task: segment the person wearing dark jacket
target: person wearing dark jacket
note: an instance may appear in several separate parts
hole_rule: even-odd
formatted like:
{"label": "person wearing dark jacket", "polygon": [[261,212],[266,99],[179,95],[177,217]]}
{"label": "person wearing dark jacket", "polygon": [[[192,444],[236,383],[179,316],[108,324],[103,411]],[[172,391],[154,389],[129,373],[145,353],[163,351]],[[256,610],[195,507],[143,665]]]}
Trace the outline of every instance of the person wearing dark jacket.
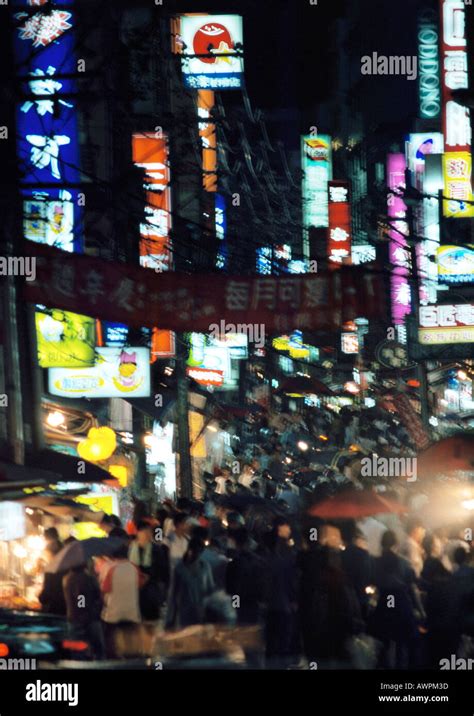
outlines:
{"label": "person wearing dark jacket", "polygon": [[340,666],[349,660],[348,644],[351,637],[362,629],[360,608],[355,591],[341,566],[340,550],[330,546],[313,542],[308,544],[306,549],[299,554],[300,577],[299,606],[304,652],[309,663],[335,665]]}
{"label": "person wearing dark jacket", "polygon": [[250,540],[248,531],[245,527],[234,530],[233,537],[235,545],[235,552],[233,558],[228,564],[226,572],[226,590],[229,595],[239,597],[237,615],[237,620],[240,625],[258,624],[262,616],[262,611],[268,592],[267,578],[264,559],[250,549]]}
{"label": "person wearing dark jacket", "polygon": [[382,555],[375,560],[375,583],[379,592],[378,602],[371,621],[371,632],[384,643],[382,658],[384,668],[409,668],[417,665],[419,638],[417,619],[425,616],[417,586],[417,580],[415,572],[409,561],[397,554],[398,542],[395,532],[388,530],[381,536]]}
{"label": "person wearing dark jacket", "polygon": [[137,524],[137,533],[129,549],[129,559],[140,571],[144,577],[143,584],[140,590],[140,609],[143,620],[148,621],[155,621],[159,619],[161,608],[167,596],[170,578],[169,553],[168,547],[161,542],[153,542],[153,528],[148,522],[142,521]]}
{"label": "person wearing dark jacket", "polygon": [[204,623],[206,616],[206,599],[215,592],[215,587],[210,566],[200,558],[205,545],[200,537],[192,537],[183,559],[179,561],[174,571],[166,619],[166,629],[179,629],[187,626]]}
{"label": "person wearing dark jacket", "polygon": [[286,668],[293,660],[296,650],[297,578],[296,555],[291,538],[291,527],[285,517],[276,518],[272,531],[266,537],[266,550],[261,554],[265,558],[268,589],[266,603],[265,632],[267,665],[271,668]]}
{"label": "person wearing dark jacket", "polygon": [[348,527],[345,537],[347,542],[345,550],[341,554],[341,564],[342,568],[355,591],[360,605],[362,618],[366,621],[369,611],[369,597],[366,590],[368,586],[373,584],[374,574],[374,560],[367,550],[360,544],[363,536],[360,530],[356,529],[355,522]]}
{"label": "person wearing dark jacket", "polygon": [[67,618],[72,638],[77,640],[84,639],[90,643],[94,658],[99,659],[105,658],[105,643],[100,619],[103,603],[100,588],[96,577],[88,571],[86,565],[81,565],[70,570],[63,578],[63,588],[67,611]]}
{"label": "person wearing dark jacket", "polygon": [[[62,580],[65,572],[50,572],[46,571],[44,575],[44,580],[42,589],[38,597],[42,607],[42,611],[46,613],[62,616],[66,615],[66,605],[62,585]],[[47,558],[48,564],[61,549],[57,546],[50,546],[46,547],[45,551]]]}

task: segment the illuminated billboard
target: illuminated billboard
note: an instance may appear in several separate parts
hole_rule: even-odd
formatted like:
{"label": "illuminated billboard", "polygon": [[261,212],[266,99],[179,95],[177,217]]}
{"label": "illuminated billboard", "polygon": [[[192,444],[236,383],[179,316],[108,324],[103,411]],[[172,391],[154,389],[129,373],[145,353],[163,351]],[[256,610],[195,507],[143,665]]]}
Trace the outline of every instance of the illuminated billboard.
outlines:
{"label": "illuminated billboard", "polygon": [[391,295],[392,319],[395,325],[402,325],[406,316],[410,313],[411,301],[409,278],[410,259],[407,242],[408,228],[406,220],[406,206],[402,197],[406,185],[405,172],[406,164],[404,154],[388,154],[387,164],[388,206],[388,216],[390,220],[390,228],[388,232],[389,240],[389,259],[392,266],[391,277]]}
{"label": "illuminated billboard", "polygon": [[[144,220],[140,223],[140,264],[144,267],[152,269],[159,273],[170,270],[172,266],[171,239],[171,199],[168,137],[160,131],[153,133],[137,133],[132,136],[132,158],[135,165],[144,171],[143,187],[146,199]],[[158,358],[171,357],[175,356],[175,338],[172,332],[154,328],[152,332],[152,362]]]}
{"label": "illuminated billboard", "polygon": [[441,53],[443,108],[443,131],[445,139],[444,186],[443,215],[452,218],[464,218],[474,216],[474,210],[472,188],[471,135],[470,110],[453,99],[452,91],[469,88],[465,3],[460,0],[440,0],[442,32]]}
{"label": "illuminated billboard", "polygon": [[192,89],[225,90],[242,88],[244,81],[243,39],[243,26],[242,17],[237,15],[182,15],[181,20],[181,31],[180,36],[182,69],[185,85]]}
{"label": "illuminated billboard", "polygon": [[424,171],[427,156],[434,154],[442,154],[444,147],[443,135],[439,132],[426,132],[424,133],[413,133],[408,136],[408,140],[406,144],[406,153],[408,170],[415,176]]}
{"label": "illuminated billboard", "polygon": [[447,217],[460,218],[464,218],[474,216],[474,204],[470,204],[473,200],[471,181],[472,173],[472,156],[470,152],[446,152],[443,157],[444,195],[450,199],[443,200],[443,215]]}
{"label": "illuminated billboard", "polygon": [[48,370],[48,391],[53,395],[72,398],[107,398],[118,397],[126,399],[150,396],[150,353],[148,349],[142,347],[112,348],[96,348],[96,364],[89,368],[76,369],[52,368]]}
{"label": "illuminated billboard", "polygon": [[351,257],[351,245],[352,241],[351,218],[349,188],[349,182],[345,181],[328,181],[328,216],[329,220],[328,239],[328,260],[334,264],[345,264],[350,263]]}
{"label": "illuminated billboard", "polygon": [[43,368],[60,367],[69,368],[93,366],[95,361],[95,319],[70,312],[54,309],[49,311],[38,309],[35,314],[38,360],[39,365]]}
{"label": "illuminated billboard", "polygon": [[140,225],[140,262],[142,266],[161,272],[170,268],[170,241],[171,217],[170,176],[168,154],[168,144],[166,136],[161,136],[161,131],[156,133],[141,133],[132,135],[132,156],[134,164],[144,171],[143,186],[146,198],[145,214],[144,219]]}
{"label": "illuminated billboard", "polygon": [[224,387],[225,380],[231,380],[231,358],[229,345],[220,341],[216,344],[212,344],[216,339],[200,333],[189,333],[190,343],[190,349],[187,364],[187,374],[200,384],[205,385],[211,385],[219,387]]}
{"label": "illuminated billboard", "polygon": [[421,306],[420,311],[419,342],[424,345],[432,345],[466,343],[474,342],[474,304],[450,305]]}
{"label": "illuminated billboard", "polygon": [[272,342],[272,345],[275,350],[288,352],[290,357],[296,360],[311,361],[316,362],[319,358],[319,350],[313,346],[303,343],[303,334],[301,330],[295,330],[289,335],[285,335],[274,338]]}
{"label": "illuminated billboard", "polygon": [[434,9],[424,8],[420,13],[418,20],[418,80],[420,117],[427,119],[433,119],[439,116],[441,108],[441,100],[440,69],[438,47],[439,35],[438,18]]}
{"label": "illuminated billboard", "polygon": [[24,236],[30,240],[51,245],[66,251],[78,250],[80,246],[80,195],[76,187],[81,180],[79,161],[79,138],[77,118],[77,69],[74,4],[72,0],[65,0],[59,8],[51,8],[46,15],[41,0],[13,0],[15,33],[14,44],[15,62],[20,79],[18,96],[23,100],[17,104],[16,116],[17,148],[24,205]]}
{"label": "illuminated billboard", "polygon": [[474,247],[462,247],[456,246],[444,245],[438,248],[436,257],[439,277],[439,280],[444,283],[465,283],[474,281]]}
{"label": "illuminated billboard", "polygon": [[416,248],[419,277],[419,298],[421,304],[435,303],[437,299],[437,290],[438,276],[437,269],[434,259],[439,240],[438,188],[430,192],[427,187],[433,172],[433,160],[437,159],[440,166],[444,145],[444,138],[440,132],[411,133],[406,144],[406,151],[407,165],[411,175],[411,183],[414,188],[426,194],[433,194],[433,196],[425,197],[422,202],[422,210],[417,209],[414,213],[413,218],[415,233],[420,237],[426,237],[426,240],[418,242]]}
{"label": "illuminated billboard", "polygon": [[328,183],[332,178],[332,160],[331,139],[328,135],[302,136],[303,202],[303,222],[306,229],[313,227],[328,227],[329,223],[328,202]]}
{"label": "illuminated billboard", "polygon": [[348,354],[357,354],[359,351],[359,343],[358,336],[357,332],[345,332],[341,334],[341,349],[343,353]]}

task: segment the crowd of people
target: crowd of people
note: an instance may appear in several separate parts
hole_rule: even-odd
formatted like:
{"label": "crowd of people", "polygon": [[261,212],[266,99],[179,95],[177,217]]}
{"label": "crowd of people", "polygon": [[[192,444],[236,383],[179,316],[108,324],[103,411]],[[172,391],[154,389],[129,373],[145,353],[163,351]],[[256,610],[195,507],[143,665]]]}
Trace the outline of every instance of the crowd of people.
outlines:
{"label": "crowd of people", "polygon": [[[88,639],[96,659],[117,657],[117,632],[132,640],[139,624],[156,634],[199,624],[259,627],[263,648],[244,649],[243,659],[248,668],[439,668],[440,659],[471,654],[474,634],[474,572],[471,543],[457,527],[450,533],[441,529],[428,531],[419,520],[390,514],[362,519],[327,522],[308,517],[303,511],[284,509],[278,500],[255,497],[246,485],[247,496],[221,494],[218,478],[202,502],[179,498],[176,503],[165,503],[151,516],[143,503],[137,503],[133,520],[123,527],[116,516],[107,516],[102,526],[115,543],[114,553],[62,573],[46,573],[40,600],[45,611],[65,615],[75,638]],[[62,546],[55,528],[46,533],[49,557],[58,553]],[[242,469],[243,478],[253,467]]]}

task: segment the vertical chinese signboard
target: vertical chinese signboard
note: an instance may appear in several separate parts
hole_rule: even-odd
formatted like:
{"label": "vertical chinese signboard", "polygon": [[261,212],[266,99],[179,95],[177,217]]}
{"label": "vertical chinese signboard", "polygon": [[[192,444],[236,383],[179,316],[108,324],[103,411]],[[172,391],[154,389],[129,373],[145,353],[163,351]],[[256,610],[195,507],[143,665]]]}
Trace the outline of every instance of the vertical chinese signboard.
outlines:
{"label": "vertical chinese signboard", "polygon": [[[169,270],[171,266],[170,234],[171,228],[171,200],[168,146],[167,136],[154,133],[137,133],[132,136],[132,159],[136,166],[144,171],[143,185],[146,197],[145,212],[144,219],[140,225],[140,262],[143,267],[153,269],[158,273]],[[154,328],[152,336],[152,355],[155,359],[161,357],[173,356],[175,351],[174,333]]]}
{"label": "vertical chinese signboard", "polygon": [[441,0],[441,15],[442,37],[441,47],[443,108],[443,129],[445,140],[445,153],[443,162],[444,188],[443,215],[452,218],[474,217],[472,185],[471,128],[469,109],[458,103],[453,97],[453,91],[467,89],[469,85],[467,44],[465,22],[465,3],[461,0]]}
{"label": "vertical chinese signboard", "polygon": [[391,294],[392,320],[396,326],[404,325],[405,317],[410,313],[411,299],[410,293],[409,274],[410,259],[407,242],[408,226],[405,220],[406,214],[406,206],[402,197],[406,184],[405,173],[406,163],[404,154],[388,154],[387,165],[388,205],[387,210],[389,221],[389,258],[391,265]]}
{"label": "vertical chinese signboard", "polygon": [[80,181],[77,112],[77,89],[76,82],[77,64],[75,50],[73,0],[63,0],[59,8],[52,7],[43,0],[14,0],[15,39],[14,46],[16,69],[24,99],[17,107],[17,149],[21,175],[21,187],[24,205],[24,236],[28,239],[60,248],[67,251],[78,251],[81,247],[78,185]]}
{"label": "vertical chinese signboard", "polygon": [[351,251],[351,219],[349,189],[349,182],[345,181],[329,181],[328,186],[328,215],[329,219],[328,240],[328,258],[330,262],[330,267],[334,268],[338,265],[350,263]]}

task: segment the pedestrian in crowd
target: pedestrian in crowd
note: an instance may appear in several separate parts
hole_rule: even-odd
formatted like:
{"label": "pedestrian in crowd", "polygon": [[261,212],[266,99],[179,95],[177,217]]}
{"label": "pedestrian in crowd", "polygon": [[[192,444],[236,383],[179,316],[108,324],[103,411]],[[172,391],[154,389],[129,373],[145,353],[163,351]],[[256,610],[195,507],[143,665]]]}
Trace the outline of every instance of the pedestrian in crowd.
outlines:
{"label": "pedestrian in crowd", "polygon": [[116,551],[113,559],[103,575],[101,589],[104,596],[104,606],[102,610],[102,619],[105,631],[106,653],[108,658],[114,658],[120,655],[120,649],[118,645],[120,636],[124,635],[130,646],[135,640],[141,619],[139,603],[139,591],[143,581],[139,570],[128,558],[128,545],[124,542]]}
{"label": "pedestrian in crowd", "polygon": [[421,583],[426,590],[434,581],[449,577],[450,573],[445,567],[441,559],[442,555],[442,547],[441,540],[433,533],[429,533],[424,537],[422,545],[425,557],[421,574]]}
{"label": "pedestrian in crowd", "polygon": [[296,620],[297,604],[297,582],[296,553],[292,544],[291,533],[291,526],[285,517],[275,519],[273,528],[266,538],[266,544],[262,554],[265,560],[268,577],[268,594],[265,624],[266,653],[267,665],[271,668],[284,668],[290,665],[294,659],[297,624]]}
{"label": "pedestrian in crowd", "polygon": [[184,512],[178,512],[173,519],[173,529],[165,539],[165,543],[169,550],[169,559],[171,574],[173,573],[178,563],[184,556],[188,548],[189,542],[189,531],[190,527],[188,522],[189,518],[188,514]]}
{"label": "pedestrian in crowd", "polygon": [[61,549],[59,540],[52,538],[44,551],[46,562],[46,569],[42,588],[38,598],[43,612],[60,616],[66,615],[66,604],[62,584],[64,572],[49,572],[48,568],[51,562]]}
{"label": "pedestrian in crowd", "polygon": [[107,537],[128,539],[128,534],[123,528],[120,519],[117,515],[112,515],[104,514],[103,518],[99,525],[102,530],[107,533]]}
{"label": "pedestrian in crowd", "polygon": [[245,488],[249,488],[254,478],[254,471],[250,463],[244,463],[243,467],[238,479],[238,484]]}
{"label": "pedestrian in crowd", "polygon": [[369,608],[370,596],[368,590],[369,586],[374,584],[374,558],[368,553],[367,544],[361,531],[357,527],[353,520],[346,527],[344,535],[345,545],[345,549],[341,554],[341,566],[346,576],[353,588],[358,600],[362,618],[367,621],[369,613]]}
{"label": "pedestrian in crowd", "polygon": [[251,549],[249,532],[244,525],[235,530],[233,537],[235,544],[235,553],[233,559],[228,562],[226,573],[226,589],[229,594],[238,598],[237,620],[240,625],[259,624],[263,616],[263,611],[268,595],[268,576],[264,558]]}
{"label": "pedestrian in crowd", "polygon": [[[148,522],[140,522],[137,526],[137,535],[130,545],[129,552],[129,561],[139,569],[142,576],[142,585],[140,591],[140,608],[141,616],[144,621],[155,621],[159,619],[161,608],[165,602],[170,580],[169,549],[163,542],[161,528],[153,528]],[[160,539],[156,540],[154,538],[157,529]]]}
{"label": "pedestrian in crowd", "polygon": [[90,572],[87,564],[82,564],[69,570],[62,582],[67,611],[67,617],[71,639],[76,640],[84,640],[90,644],[93,659],[105,659],[105,644],[101,619],[101,614],[103,606],[103,601],[98,581],[95,575]]}
{"label": "pedestrian in crowd", "polygon": [[222,495],[226,494],[227,490],[227,482],[232,479],[231,470],[229,466],[223,466],[220,471],[220,472],[215,478],[216,486],[215,490],[216,494]]}
{"label": "pedestrian in crowd", "polygon": [[196,624],[204,623],[206,610],[206,598],[210,597],[215,590],[215,586],[211,569],[208,563],[200,558],[205,545],[200,537],[192,537],[189,542],[186,552],[181,560],[176,565],[167,609],[166,624],[167,629],[177,629]]}
{"label": "pedestrian in crowd", "polygon": [[419,641],[418,622],[424,618],[424,612],[417,586],[417,579],[414,569],[408,560],[398,554],[398,543],[395,533],[388,530],[383,536],[381,541],[382,555],[375,560],[375,577],[374,582],[379,592],[378,602],[371,623],[371,631],[383,644],[382,660],[381,665],[385,668],[411,668],[417,665]]}
{"label": "pedestrian in crowd", "polygon": [[56,554],[62,549],[63,545],[62,541],[60,539],[58,531],[56,527],[51,527],[44,530],[45,549],[51,550],[52,554]]}
{"label": "pedestrian in crowd", "polygon": [[[332,535],[325,537],[323,528],[321,541],[305,540],[303,549],[299,556],[300,579],[299,590],[299,599],[300,619],[304,652],[310,666],[344,667],[348,665],[350,657],[348,648],[351,637],[362,629],[362,623],[359,604],[356,594],[342,567],[340,549],[335,547]],[[336,542],[341,537],[334,534]]]}
{"label": "pedestrian in crowd", "polygon": [[268,470],[273,480],[279,483],[283,480],[284,476],[284,470],[283,459],[284,461],[283,448],[281,443],[277,443],[275,447],[270,460],[268,464]]}
{"label": "pedestrian in crowd", "polygon": [[422,545],[426,532],[422,522],[418,518],[414,517],[407,523],[407,536],[401,549],[401,553],[410,563],[414,571],[417,578],[419,578],[423,569],[424,553]]}

